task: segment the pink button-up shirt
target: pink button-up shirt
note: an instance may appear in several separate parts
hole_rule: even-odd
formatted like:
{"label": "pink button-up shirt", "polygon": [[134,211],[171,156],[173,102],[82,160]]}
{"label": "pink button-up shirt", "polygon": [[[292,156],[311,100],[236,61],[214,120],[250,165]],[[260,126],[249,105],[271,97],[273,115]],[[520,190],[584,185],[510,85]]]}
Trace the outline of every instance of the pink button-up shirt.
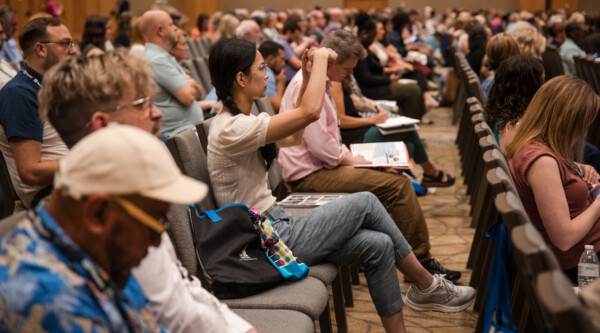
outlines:
{"label": "pink button-up shirt", "polygon": [[[285,181],[293,181],[301,179],[322,168],[334,168],[338,166],[348,152],[348,148],[341,143],[341,136],[338,125],[337,111],[328,89],[319,120],[307,126],[304,131],[301,144],[296,146],[280,149],[278,158],[283,170],[282,174]],[[299,71],[290,82],[285,92],[281,103],[280,112],[285,112],[293,109],[300,91],[302,80],[302,71]],[[329,88],[330,82],[328,79],[327,85]]]}

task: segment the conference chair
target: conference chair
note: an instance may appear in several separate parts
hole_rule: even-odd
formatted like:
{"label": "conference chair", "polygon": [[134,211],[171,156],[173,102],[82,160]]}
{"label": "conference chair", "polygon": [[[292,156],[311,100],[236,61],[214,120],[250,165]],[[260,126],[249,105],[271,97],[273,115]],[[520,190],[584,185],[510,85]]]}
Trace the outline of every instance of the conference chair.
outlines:
{"label": "conference chair", "polygon": [[0,153],[0,214],[0,219],[10,216],[14,211],[16,202],[20,200],[17,195],[14,189],[10,175],[3,154]]}
{"label": "conference chair", "polygon": [[544,68],[545,76],[545,80],[548,81],[553,78],[557,76],[564,75],[564,70],[558,49],[551,45],[547,45],[544,52],[542,54],[542,61]]}
{"label": "conference chair", "polygon": [[561,270],[553,270],[540,273],[536,278],[536,293],[541,305],[549,315],[546,318],[545,326],[548,331],[565,333],[570,332],[588,332],[593,333],[598,331],[591,323],[591,315],[573,291],[571,282],[569,281]]}
{"label": "conference chair", "polygon": [[[357,276],[357,273],[345,266],[337,267],[334,265],[323,263],[322,264],[311,266],[309,272],[309,276],[315,277],[321,281],[327,286],[331,285],[334,304],[334,309],[339,332],[344,332],[347,328],[346,319],[345,306],[352,307],[353,303],[352,289],[350,284],[352,272]],[[268,183],[275,196],[280,200],[289,194],[283,180],[281,167],[276,158],[268,171]],[[196,125],[197,134],[203,154],[207,154],[208,138],[210,131],[211,118]],[[255,100],[252,113],[266,112],[271,115],[275,115],[267,97]],[[301,215],[307,209],[290,209],[291,213],[296,216]]]}
{"label": "conference chair", "polygon": [[[337,278],[337,267],[323,263],[324,267],[310,266],[311,275],[300,281],[291,283],[287,282],[281,286],[256,295],[240,299],[223,300],[232,308],[269,309],[284,309],[300,311],[307,315],[314,320],[318,318],[322,330],[326,331],[330,330],[331,324],[328,301],[329,297],[324,284],[319,278],[328,279],[334,291],[337,287],[332,284]],[[210,184],[206,156],[202,147],[196,131],[192,129],[180,133],[168,139],[167,144],[176,162],[184,174],[206,183],[209,187],[209,194],[198,205],[200,210],[211,210],[217,208]],[[199,277],[203,276],[200,263],[194,248],[189,221],[188,208],[174,205],[171,210],[172,216],[168,217],[172,224],[171,235],[182,261],[188,270]],[[187,266],[192,260],[197,263]],[[306,295],[301,295],[304,288]],[[338,289],[337,294],[341,294],[341,290]],[[183,257],[185,252],[185,262]]]}

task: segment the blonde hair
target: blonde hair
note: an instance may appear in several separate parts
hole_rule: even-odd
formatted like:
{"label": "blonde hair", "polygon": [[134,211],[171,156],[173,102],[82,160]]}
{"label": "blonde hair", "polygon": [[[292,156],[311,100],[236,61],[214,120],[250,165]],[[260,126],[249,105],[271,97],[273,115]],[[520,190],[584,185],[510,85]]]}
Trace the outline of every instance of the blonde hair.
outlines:
{"label": "blonde hair", "polygon": [[217,30],[213,36],[211,44],[214,46],[217,42],[223,38],[234,38],[236,29],[240,22],[234,15],[229,14],[225,14],[219,21],[218,25]]}
{"label": "blonde hair", "polygon": [[526,110],[520,123],[518,132],[513,140],[507,147],[505,152],[507,159],[514,157],[518,151],[532,141],[540,141],[547,145],[562,162],[571,168],[575,167],[574,160],[581,161],[588,129],[594,120],[600,107],[600,98],[587,83],[574,76],[568,75],[562,75],[554,78],[543,85],[534,96]]}
{"label": "blonde hair", "polygon": [[516,36],[516,40],[519,46],[520,51],[522,55],[530,56],[542,60],[542,54],[545,49],[546,39],[538,32],[534,30],[530,29],[522,29]]}
{"label": "blonde hair", "polygon": [[125,55],[115,52],[109,52],[102,55],[87,57],[81,55],[69,57],[51,68],[44,76],[44,82],[38,96],[40,117],[45,121],[49,121],[61,136],[64,142],[70,147],[92,131],[90,119],[95,112],[114,112],[124,96],[133,90],[138,98],[148,96],[153,97],[156,93],[156,86],[150,75],[150,67],[146,62],[133,56]]}
{"label": "blonde hair", "polygon": [[145,40],[142,34],[141,29],[141,24],[142,20],[138,18],[132,28],[131,34],[131,38],[130,42],[132,47],[135,44],[139,44],[143,45],[145,44]]}

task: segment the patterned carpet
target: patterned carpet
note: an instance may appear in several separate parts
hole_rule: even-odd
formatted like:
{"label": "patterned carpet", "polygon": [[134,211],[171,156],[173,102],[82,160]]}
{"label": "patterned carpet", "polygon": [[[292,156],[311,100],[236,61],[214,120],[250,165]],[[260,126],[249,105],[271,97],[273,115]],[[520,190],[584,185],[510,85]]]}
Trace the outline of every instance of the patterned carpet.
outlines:
{"label": "patterned carpet", "polygon": [[[433,256],[449,268],[462,271],[463,275],[458,284],[467,285],[472,271],[465,268],[474,232],[470,225],[468,197],[465,193],[466,189],[460,176],[460,162],[457,148],[454,144],[457,128],[451,125],[451,108],[438,108],[430,111],[426,116],[434,121],[434,125],[420,125],[419,133],[426,144],[430,160],[438,167],[457,176],[456,184],[448,188],[437,188],[435,192],[419,198],[420,203],[426,218],[429,229]],[[461,313],[416,312],[404,307],[404,319],[408,332],[450,332],[454,333],[473,332],[477,321],[477,314],[472,312],[472,306]],[[361,284],[353,287],[355,307],[346,309],[349,332],[371,333],[384,331],[369,294],[364,277],[361,272]],[[402,292],[404,297],[409,285],[403,281],[402,273],[398,272]],[[422,169],[416,165],[413,171],[418,178],[422,173]]]}

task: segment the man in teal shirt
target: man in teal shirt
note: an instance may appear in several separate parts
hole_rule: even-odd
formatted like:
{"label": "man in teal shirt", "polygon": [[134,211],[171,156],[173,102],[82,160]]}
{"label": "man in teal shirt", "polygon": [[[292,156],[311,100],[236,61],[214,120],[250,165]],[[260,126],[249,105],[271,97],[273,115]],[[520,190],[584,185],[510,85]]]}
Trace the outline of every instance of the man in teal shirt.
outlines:
{"label": "man in teal shirt", "polygon": [[177,29],[168,13],[160,10],[152,10],[145,13],[142,17],[141,30],[146,41],[144,59],[151,64],[153,78],[158,85],[158,90],[154,104],[164,113],[161,122],[161,134],[169,137],[188,129],[194,128],[196,124],[203,120],[202,110],[196,101],[196,95],[198,83],[186,74],[181,67],[169,53],[177,41],[176,33]]}

